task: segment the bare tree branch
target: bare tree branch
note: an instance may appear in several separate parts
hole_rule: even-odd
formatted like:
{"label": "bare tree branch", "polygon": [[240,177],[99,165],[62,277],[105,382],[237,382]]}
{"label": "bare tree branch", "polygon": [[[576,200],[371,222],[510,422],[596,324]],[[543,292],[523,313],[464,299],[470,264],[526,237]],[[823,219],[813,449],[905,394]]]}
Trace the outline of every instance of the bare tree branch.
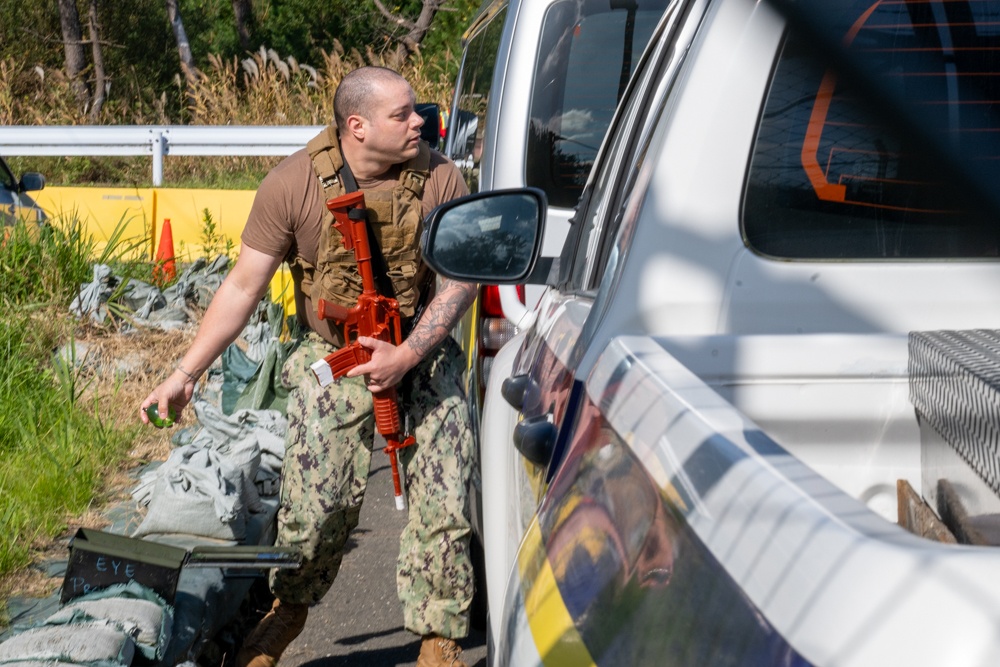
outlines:
{"label": "bare tree branch", "polygon": [[402,16],[393,13],[379,0],[373,0],[376,7],[383,16],[391,22],[410,31],[414,27],[413,23]]}
{"label": "bare tree branch", "polygon": [[406,30],[406,34],[398,39],[399,43],[395,56],[396,64],[400,65],[411,55],[418,52],[422,41],[428,32],[437,12],[442,10],[446,0],[422,0],[422,6],[419,16],[413,21],[403,16],[393,13],[383,4],[382,0],[373,0],[376,7],[390,22]]}
{"label": "bare tree branch", "polygon": [[89,29],[94,70],[94,91],[88,118],[91,123],[97,123],[106,97],[106,74],[100,37],[97,8],[98,0],[90,0],[89,13]]}

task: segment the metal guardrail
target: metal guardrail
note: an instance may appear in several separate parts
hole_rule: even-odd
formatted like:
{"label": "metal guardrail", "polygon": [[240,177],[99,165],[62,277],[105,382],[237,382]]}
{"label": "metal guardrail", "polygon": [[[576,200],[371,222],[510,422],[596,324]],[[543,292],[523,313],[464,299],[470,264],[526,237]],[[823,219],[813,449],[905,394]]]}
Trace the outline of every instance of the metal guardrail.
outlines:
{"label": "metal guardrail", "polygon": [[252,156],[287,155],[303,147],[324,126],[61,126],[55,127],[33,126],[0,126],[0,155],[31,156],[105,156],[150,155],[152,159],[152,186],[162,186],[164,157],[168,155],[199,156]]}

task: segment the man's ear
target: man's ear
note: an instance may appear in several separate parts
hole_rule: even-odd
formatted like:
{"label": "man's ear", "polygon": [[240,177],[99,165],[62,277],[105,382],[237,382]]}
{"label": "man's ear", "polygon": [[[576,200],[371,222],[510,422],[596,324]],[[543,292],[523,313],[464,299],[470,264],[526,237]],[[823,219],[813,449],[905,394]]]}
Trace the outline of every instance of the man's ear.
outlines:
{"label": "man's ear", "polygon": [[346,120],[346,131],[350,133],[356,141],[363,141],[366,132],[367,124],[367,120],[359,115],[355,114],[349,116]]}

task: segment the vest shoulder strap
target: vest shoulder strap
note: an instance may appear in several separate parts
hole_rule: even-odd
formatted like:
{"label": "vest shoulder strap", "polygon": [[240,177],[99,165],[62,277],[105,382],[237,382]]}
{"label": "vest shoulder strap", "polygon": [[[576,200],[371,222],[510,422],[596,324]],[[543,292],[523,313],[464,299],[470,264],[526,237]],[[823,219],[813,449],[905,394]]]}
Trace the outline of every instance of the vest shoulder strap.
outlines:
{"label": "vest shoulder strap", "polygon": [[337,137],[337,129],[335,125],[331,124],[308,142],[306,147],[314,170],[324,190],[340,181],[338,174],[343,166],[343,162]]}
{"label": "vest shoulder strap", "polygon": [[422,197],[426,181],[429,176],[430,160],[430,150],[427,142],[421,141],[419,144],[419,150],[418,155],[405,163],[401,171],[399,182],[403,187],[411,192],[418,201]]}

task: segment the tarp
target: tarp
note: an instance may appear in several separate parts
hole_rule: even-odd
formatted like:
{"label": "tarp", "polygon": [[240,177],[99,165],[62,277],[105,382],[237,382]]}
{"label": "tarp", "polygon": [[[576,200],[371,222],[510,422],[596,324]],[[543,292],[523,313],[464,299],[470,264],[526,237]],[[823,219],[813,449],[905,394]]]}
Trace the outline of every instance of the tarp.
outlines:
{"label": "tarp", "polygon": [[191,307],[206,308],[221,284],[228,270],[229,260],[225,255],[219,255],[209,264],[205,258],[200,258],[185,268],[173,285],[162,291],[158,287],[133,279],[127,281],[121,277],[113,275],[111,267],[104,264],[94,264],[92,281],[81,285],[78,295],[70,305],[70,311],[79,318],[87,317],[97,324],[104,324],[111,318],[128,321],[138,325],[165,330],[171,330],[184,325],[192,319],[189,311]]}

